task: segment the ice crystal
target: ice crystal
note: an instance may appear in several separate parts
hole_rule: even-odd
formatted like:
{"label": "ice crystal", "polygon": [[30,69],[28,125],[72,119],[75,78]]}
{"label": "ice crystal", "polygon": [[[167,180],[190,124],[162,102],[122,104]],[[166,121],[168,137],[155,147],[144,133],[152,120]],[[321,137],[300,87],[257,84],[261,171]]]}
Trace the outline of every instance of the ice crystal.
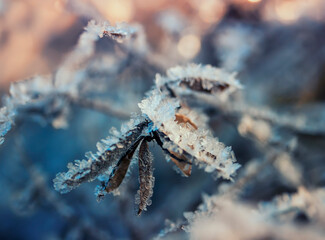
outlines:
{"label": "ice crystal", "polygon": [[176,99],[171,99],[166,97],[166,95],[157,90],[153,90],[148,97],[143,100],[138,104],[142,112],[143,113],[147,115],[154,123],[155,124],[155,128],[158,129],[163,123],[175,118],[175,114],[176,110],[179,106],[179,101]]}
{"label": "ice crystal", "polygon": [[236,160],[230,147],[224,147],[226,146],[215,138],[214,139],[207,130],[191,128],[187,125],[183,126],[174,120],[170,120],[165,122],[161,129],[162,134],[166,136],[163,138],[167,141],[173,141],[174,145],[165,144],[165,147],[171,151],[180,154],[185,152],[193,157],[195,164],[209,172],[218,171],[218,176],[227,179],[231,179],[232,176],[241,165],[235,163]]}

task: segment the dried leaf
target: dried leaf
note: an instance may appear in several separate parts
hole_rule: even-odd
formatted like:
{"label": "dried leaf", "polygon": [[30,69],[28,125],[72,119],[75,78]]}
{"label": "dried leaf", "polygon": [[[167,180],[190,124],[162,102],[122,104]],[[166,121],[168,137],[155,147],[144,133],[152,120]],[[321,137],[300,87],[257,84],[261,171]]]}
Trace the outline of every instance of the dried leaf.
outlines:
{"label": "dried leaf", "polygon": [[95,154],[87,154],[87,160],[77,161],[68,164],[68,171],[65,173],[58,173],[54,180],[54,188],[62,193],[66,193],[79,186],[81,183],[95,180],[99,176],[111,168],[115,169],[122,158],[132,152],[136,148],[143,137],[143,132],[145,132],[149,123],[140,119],[134,119],[135,123],[126,131],[119,138],[113,137],[103,140],[97,144],[98,152]]}
{"label": "dried leaf", "polygon": [[[183,156],[185,155],[178,155],[177,153],[173,152],[170,153],[174,156],[176,156],[179,158],[177,159],[170,156],[171,159],[175,164],[187,178],[188,177],[191,175],[192,168],[192,165],[188,163],[188,160]],[[185,161],[180,161],[178,159],[181,159]]]}
{"label": "dried leaf", "polygon": [[130,37],[134,37],[136,35],[137,31],[137,29],[133,26],[129,25],[125,23],[119,23],[115,26],[107,26],[105,30],[103,31],[103,35],[106,36],[110,37],[115,40],[120,41]]}
{"label": "dried leaf", "polygon": [[139,206],[138,214],[139,216],[144,209],[145,211],[147,206],[151,205],[151,199],[150,199],[153,193],[154,181],[153,173],[153,169],[152,165],[153,157],[150,151],[149,152],[148,144],[146,140],[143,140],[140,146],[138,154],[139,166],[139,176],[140,188],[138,191],[137,197],[136,198],[136,202]]}
{"label": "dried leaf", "polygon": [[229,88],[231,86],[227,83],[217,82],[212,85],[213,86],[206,87],[208,80],[207,80],[200,78],[186,78],[180,80],[179,86],[186,88],[188,88],[194,91],[202,92],[207,93],[214,93],[221,92]]}
{"label": "dried leaf", "polygon": [[[175,164],[186,177],[187,175],[187,177],[191,175],[192,165],[191,157],[187,152],[182,150],[182,153],[178,153],[172,150],[173,149],[180,149],[163,133],[158,131],[154,133],[154,137],[156,141],[158,144],[168,156]],[[163,146],[168,146],[170,147],[165,147]]]}
{"label": "dried leaf", "polygon": [[131,152],[126,155],[121,159],[117,165],[116,170],[111,174],[114,176],[110,177],[110,178],[107,185],[105,189],[107,193],[108,193],[118,188],[124,179],[130,164],[133,156],[139,143],[139,141],[134,147]]}
{"label": "dried leaf", "polygon": [[188,124],[192,126],[196,131],[198,128],[188,117],[182,114],[176,113],[175,115],[176,119],[175,119],[178,124]]}
{"label": "dried leaf", "polygon": [[167,90],[171,97],[176,98],[174,97],[190,94],[199,93],[203,93],[216,95],[222,98],[226,99],[229,94],[237,90],[243,88],[240,82],[235,79],[235,74],[231,74],[218,68],[213,67],[209,65],[202,66],[195,64],[190,64],[186,66],[179,66],[168,69],[166,76],[156,75],[156,86],[163,90]]}

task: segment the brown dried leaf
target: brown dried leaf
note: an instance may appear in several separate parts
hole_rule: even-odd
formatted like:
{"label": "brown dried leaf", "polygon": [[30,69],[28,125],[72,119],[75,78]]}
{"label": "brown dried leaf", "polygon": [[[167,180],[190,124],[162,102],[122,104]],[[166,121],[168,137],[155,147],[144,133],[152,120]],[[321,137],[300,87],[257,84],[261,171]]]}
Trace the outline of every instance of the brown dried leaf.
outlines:
{"label": "brown dried leaf", "polygon": [[210,94],[212,93],[213,94],[218,92],[222,92],[228,89],[230,85],[228,83],[218,82],[214,82],[214,86],[209,88],[205,87],[205,81],[210,81],[206,79],[196,78],[187,78],[183,80],[181,80],[180,85],[181,87],[185,87],[193,90],[194,91],[206,93]]}
{"label": "brown dried leaf", "polygon": [[180,161],[170,156],[171,159],[175,164],[187,178],[188,177],[191,175],[192,167],[192,165],[187,163],[189,161],[182,155],[180,155],[174,152],[170,152],[171,154],[175,156],[179,159],[185,160],[181,162]]}
{"label": "brown dried leaf", "polygon": [[[168,142],[171,144],[172,142],[165,133],[157,131],[155,134],[155,138],[158,144],[163,150],[170,158],[185,176],[190,176],[191,174],[192,167],[192,163],[190,159],[190,156],[186,151],[182,150],[182,154],[177,153],[168,148],[165,148],[163,142]],[[181,115],[179,116],[183,116],[185,115]],[[197,126],[193,124],[195,127]],[[184,118],[179,118],[182,119]],[[176,145],[175,146],[177,149]]]}
{"label": "brown dried leaf", "polygon": [[196,131],[198,128],[188,117],[182,114],[177,113],[175,114],[176,118],[177,119],[175,119],[178,124],[184,124],[186,125],[187,123],[191,125]]}
{"label": "brown dried leaf", "polygon": [[140,215],[143,210],[147,210],[146,209],[147,206],[151,205],[151,201],[150,199],[153,193],[154,180],[153,173],[153,169],[152,165],[153,157],[150,151],[149,152],[148,144],[146,140],[143,140],[140,146],[138,154],[139,166],[139,174],[140,188],[138,191],[138,193],[136,201],[139,205],[138,215]]}
{"label": "brown dried leaf", "polygon": [[125,157],[120,160],[114,173],[113,177],[111,177],[105,189],[108,193],[118,188],[122,182],[125,177],[126,174],[129,167],[130,163],[139,143],[137,143],[134,147],[131,152],[126,155]]}
{"label": "brown dried leaf", "polygon": [[126,38],[126,35],[124,35],[120,33],[107,31],[103,31],[103,35],[106,36],[110,37],[115,40],[122,40]]}

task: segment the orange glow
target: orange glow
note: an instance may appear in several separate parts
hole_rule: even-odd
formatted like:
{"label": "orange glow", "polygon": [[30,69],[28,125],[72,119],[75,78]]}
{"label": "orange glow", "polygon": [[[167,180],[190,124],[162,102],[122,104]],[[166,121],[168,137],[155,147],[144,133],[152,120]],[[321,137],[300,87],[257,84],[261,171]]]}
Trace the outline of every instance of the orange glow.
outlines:
{"label": "orange glow", "polygon": [[196,56],[199,51],[201,47],[201,43],[199,37],[195,35],[184,35],[179,41],[177,47],[178,51],[180,54],[182,56],[187,59],[191,59]]}
{"label": "orange glow", "polygon": [[298,11],[299,5],[296,1],[280,1],[276,6],[276,12],[279,18],[279,20],[285,23],[288,23],[295,22],[299,17]]}
{"label": "orange glow", "polygon": [[311,0],[307,1],[295,0],[274,0],[265,3],[267,4],[264,6],[264,12],[263,17],[267,20],[275,20],[285,24],[291,24],[297,21],[302,18],[306,18],[313,19],[321,22],[324,18],[324,13],[322,6],[324,6],[324,0]]}
{"label": "orange glow", "polygon": [[56,0],[54,3],[54,9],[59,12],[62,12],[63,11],[65,6],[63,1],[61,0]]}
{"label": "orange glow", "polygon": [[203,2],[199,4],[199,15],[202,20],[207,23],[213,23],[217,22],[221,19],[225,12],[225,3],[221,1],[203,1]]}
{"label": "orange glow", "polygon": [[102,13],[105,18],[113,23],[117,22],[121,22],[123,21],[127,22],[131,21],[134,15],[134,10],[133,1],[131,0],[108,0],[110,1],[104,0],[94,0],[93,2],[96,6],[98,10]]}
{"label": "orange glow", "polygon": [[[0,22],[0,35],[7,32],[7,39],[0,46],[0,60],[1,64],[0,81],[1,87],[11,81],[15,81],[26,78],[36,74],[45,74],[52,70],[58,63],[59,58],[50,58],[49,52],[45,53],[44,48],[53,37],[61,34],[75,23],[75,16],[68,13],[65,9],[65,0],[48,1],[32,0],[27,1],[23,0],[8,1],[6,7],[6,11]],[[57,51],[55,56],[61,56],[65,53]]]}
{"label": "orange glow", "polygon": [[248,2],[255,3],[261,2],[261,0],[248,0]]}

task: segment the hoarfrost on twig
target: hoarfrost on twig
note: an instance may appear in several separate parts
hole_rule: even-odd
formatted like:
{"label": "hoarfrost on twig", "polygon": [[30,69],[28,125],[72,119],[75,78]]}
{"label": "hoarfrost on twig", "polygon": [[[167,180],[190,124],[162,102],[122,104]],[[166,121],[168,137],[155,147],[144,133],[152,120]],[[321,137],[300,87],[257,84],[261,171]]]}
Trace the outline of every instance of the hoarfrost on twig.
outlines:
{"label": "hoarfrost on twig", "polygon": [[[182,104],[182,99],[170,94],[168,89],[161,87],[158,76],[157,88],[150,91],[139,105],[143,115],[134,117],[129,124],[122,126],[120,134],[115,128],[110,132],[115,135],[97,143],[98,152],[94,154],[87,153],[87,160],[78,161],[68,164],[68,172],[58,174],[54,181],[55,189],[63,193],[68,192],[82,183],[88,181],[93,181],[98,177],[102,184],[96,188],[95,193],[99,199],[107,193],[116,189],[121,183],[131,162],[132,156],[136,153],[139,163],[140,188],[137,199],[139,206],[139,215],[151,202],[153,182],[152,169],[152,158],[147,146],[147,141],[155,140],[167,156],[172,160],[185,176],[190,176],[193,163],[208,172],[214,172],[216,176],[231,180],[240,165],[236,163],[236,159],[232,150],[212,136],[205,127],[205,121],[192,111]],[[184,68],[180,67],[169,70],[165,82],[171,81],[190,82],[188,91],[205,92],[216,94],[220,91],[227,91],[233,87],[240,88],[240,84],[230,76],[218,69],[208,66],[190,65]],[[197,83],[201,87],[193,87]],[[213,76],[217,72],[218,76]]]}
{"label": "hoarfrost on twig", "polygon": [[[51,76],[36,76],[29,79],[11,84],[10,89],[10,95],[4,98],[4,105],[1,109],[0,114],[0,144],[3,143],[5,134],[10,130],[17,114],[22,114],[37,115],[37,119],[43,121],[50,121],[55,128],[62,128],[67,126],[66,116],[68,113],[68,103],[75,103],[76,99],[81,100],[79,96],[79,86],[83,79],[78,73],[77,69],[91,57],[95,51],[95,42],[104,36],[107,36],[117,40],[122,40],[133,36],[137,32],[137,28],[124,24],[119,24],[112,26],[107,22],[96,23],[95,21],[90,21],[84,31],[80,36],[77,44],[73,51],[69,54],[58,69],[55,75]],[[124,112],[120,111],[100,105],[100,110],[108,111],[121,116],[125,116]],[[80,101],[80,104],[93,107],[97,107],[97,105],[84,101]]]}

